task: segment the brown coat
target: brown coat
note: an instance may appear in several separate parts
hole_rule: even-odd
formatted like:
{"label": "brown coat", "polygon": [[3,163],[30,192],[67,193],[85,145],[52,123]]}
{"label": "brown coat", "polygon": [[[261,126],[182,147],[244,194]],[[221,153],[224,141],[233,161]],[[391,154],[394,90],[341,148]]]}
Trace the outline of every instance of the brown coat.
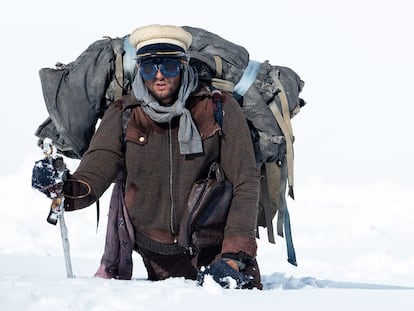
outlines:
{"label": "brown coat", "polygon": [[[212,162],[217,160],[221,147],[221,158],[220,162],[226,176],[234,185],[234,194],[229,211],[222,247],[222,253],[243,251],[252,256],[256,256],[256,227],[259,192],[259,172],[255,165],[255,160],[248,127],[243,113],[231,94],[223,93],[223,104],[224,118],[220,148],[219,143],[220,128],[214,119],[214,107],[210,92],[205,90],[187,100],[187,107],[191,112],[203,140],[203,153],[191,156],[180,155],[178,140],[178,118],[172,120],[171,124],[157,124],[144,113],[136,99],[131,96],[125,96],[113,104],[108,109],[82,161],[72,177],[90,186],[91,194],[85,198],[75,200],[66,198],[71,209],[78,209],[88,206],[101,196],[125,166],[127,172],[125,201],[130,218],[136,231],[136,240],[151,249],[149,241],[165,246],[176,246],[180,222],[189,191],[193,182],[203,176]],[[133,107],[125,136],[126,142],[125,152],[122,131],[122,122],[123,110]],[[72,182],[74,195],[80,194],[79,183]]]}

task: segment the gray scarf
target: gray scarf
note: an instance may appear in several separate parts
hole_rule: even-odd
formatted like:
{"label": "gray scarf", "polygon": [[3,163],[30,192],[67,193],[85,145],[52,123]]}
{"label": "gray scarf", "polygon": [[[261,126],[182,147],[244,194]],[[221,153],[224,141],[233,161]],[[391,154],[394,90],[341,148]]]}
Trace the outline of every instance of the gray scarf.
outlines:
{"label": "gray scarf", "polygon": [[198,77],[194,68],[185,63],[182,71],[181,86],[176,102],[171,106],[164,106],[159,104],[152,96],[145,85],[143,80],[138,70],[132,85],[132,90],[135,96],[138,100],[143,102],[142,107],[144,112],[154,121],[160,123],[170,122],[175,116],[180,116],[178,135],[178,139],[180,146],[180,153],[184,155],[189,154],[201,153],[203,151],[201,137],[191,115],[190,111],[185,107],[185,103],[191,92],[196,89],[198,82]]}

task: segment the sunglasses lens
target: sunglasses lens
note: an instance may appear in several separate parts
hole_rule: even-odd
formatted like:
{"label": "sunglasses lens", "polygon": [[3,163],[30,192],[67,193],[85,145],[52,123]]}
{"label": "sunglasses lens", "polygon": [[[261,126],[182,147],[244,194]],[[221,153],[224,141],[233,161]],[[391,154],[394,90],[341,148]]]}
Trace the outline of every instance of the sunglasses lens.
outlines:
{"label": "sunglasses lens", "polygon": [[155,76],[158,70],[158,66],[152,62],[144,62],[140,64],[140,72],[144,80],[152,80]]}
{"label": "sunglasses lens", "polygon": [[175,77],[178,75],[180,68],[180,63],[178,60],[172,59],[166,59],[165,61],[161,63],[161,72],[167,77],[171,77],[169,78]]}
{"label": "sunglasses lens", "polygon": [[156,59],[151,59],[140,63],[140,73],[144,80],[150,80],[154,79],[159,69],[163,75],[168,78],[172,78],[177,77],[180,71],[181,66],[181,62],[177,59],[165,58],[154,58]]}

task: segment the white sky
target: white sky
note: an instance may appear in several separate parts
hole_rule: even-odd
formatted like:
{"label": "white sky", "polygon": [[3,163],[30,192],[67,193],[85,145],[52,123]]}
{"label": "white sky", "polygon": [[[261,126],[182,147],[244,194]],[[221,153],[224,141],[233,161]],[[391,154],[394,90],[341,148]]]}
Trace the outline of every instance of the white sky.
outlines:
{"label": "white sky", "polygon": [[[380,254],[386,257],[386,270],[401,268],[400,276],[414,268],[414,253],[408,242],[414,227],[414,218],[412,210],[412,192],[414,185],[414,147],[412,142],[414,106],[411,94],[414,70],[413,0],[353,0],[343,1],[321,0],[258,0],[249,2],[214,0],[203,2],[178,0],[172,1],[107,1],[14,0],[0,3],[0,35],[2,42],[0,53],[0,83],[3,112],[0,135],[3,146],[1,154],[0,185],[30,190],[30,167],[41,155],[34,132],[47,116],[37,70],[43,67],[53,67],[57,61],[65,63],[73,61],[90,43],[104,36],[123,36],[137,27],[152,23],[186,25],[204,28],[247,48],[252,59],[260,61],[269,60],[271,64],[289,67],[297,72],[306,83],[301,96],[309,103],[293,120],[295,136],[295,175],[297,200],[291,210],[297,247],[301,252],[299,258],[311,272],[313,267],[328,273],[338,271],[335,262],[342,255],[344,274],[348,263],[361,271],[360,263],[370,266]],[[13,208],[24,206],[9,189],[3,187],[0,193],[2,208],[8,208],[5,216],[10,216]],[[327,254],[334,258],[323,258],[326,253],[314,249],[323,245],[327,248],[341,247]],[[379,265],[371,274],[376,277],[384,267]],[[22,176],[21,168],[25,168],[26,180],[16,179]],[[396,242],[406,243],[400,249]],[[32,192],[23,197],[32,199]],[[347,253],[340,252],[343,246]],[[362,253],[365,246],[367,254]]]}
{"label": "white sky", "polygon": [[41,1],[18,0],[0,4],[0,33],[3,41],[0,60],[2,69],[1,84],[5,114],[1,126],[1,139],[10,152],[3,152],[0,158],[8,164],[0,170],[5,173],[12,173],[29,151],[36,151],[34,132],[47,115],[42,96],[38,72],[41,67],[53,67],[57,61],[66,63],[74,60],[89,44],[103,36],[122,36],[139,26],[150,23],[167,23],[205,28],[247,48],[252,59],[262,61],[268,59],[272,64],[286,66],[295,70],[306,83],[301,96],[309,103],[293,121],[296,138],[296,182],[318,174],[329,182],[352,184],[384,180],[413,185],[414,167],[411,162],[414,153],[410,137],[413,128],[411,118],[414,111],[410,92],[414,69],[413,5],[411,0],[381,1],[368,0],[334,1],[324,0],[254,1],[254,5],[247,5],[242,2],[213,0],[194,9],[194,1],[157,1],[155,6],[151,1],[123,1],[123,6],[117,6],[114,1]]}

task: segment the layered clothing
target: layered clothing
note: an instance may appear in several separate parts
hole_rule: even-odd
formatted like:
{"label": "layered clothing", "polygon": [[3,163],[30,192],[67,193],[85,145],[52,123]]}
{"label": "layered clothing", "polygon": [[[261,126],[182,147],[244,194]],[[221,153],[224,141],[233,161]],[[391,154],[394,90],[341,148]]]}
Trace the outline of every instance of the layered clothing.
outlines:
{"label": "layered clothing", "polygon": [[[222,93],[223,105],[223,124],[221,128],[217,122],[214,115],[215,107],[210,90],[206,87],[191,95],[186,102],[186,107],[190,112],[202,140],[202,152],[195,154],[181,154],[178,136],[179,124],[179,117],[173,118],[170,122],[158,123],[152,120],[144,111],[141,103],[132,94],[124,96],[108,108],[78,168],[70,178],[69,193],[67,198],[68,210],[86,207],[96,201],[119,175],[124,171],[125,203],[128,216],[134,228],[136,249],[144,249],[157,254],[168,255],[183,253],[177,242],[180,231],[179,226],[192,184],[201,178],[205,177],[212,162],[219,161],[227,179],[233,184],[233,195],[224,232],[224,237],[219,253],[234,253],[243,252],[252,257],[256,257],[256,230],[260,175],[255,163],[255,159],[246,119],[238,104],[230,93]],[[126,129],[124,120],[127,111],[130,111]],[[85,188],[89,193],[84,196]]]}

